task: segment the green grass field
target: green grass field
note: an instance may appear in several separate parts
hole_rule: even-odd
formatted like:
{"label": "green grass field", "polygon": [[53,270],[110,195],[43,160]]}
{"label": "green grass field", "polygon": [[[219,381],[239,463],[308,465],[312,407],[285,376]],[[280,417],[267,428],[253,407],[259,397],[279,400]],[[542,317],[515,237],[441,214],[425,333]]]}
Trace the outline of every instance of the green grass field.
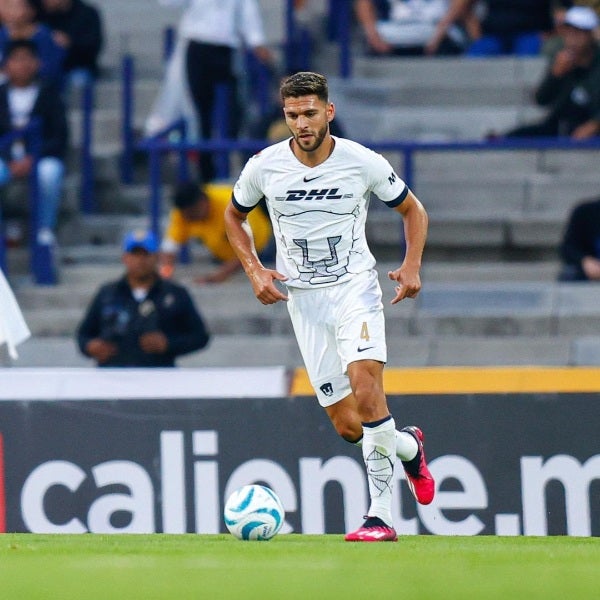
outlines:
{"label": "green grass field", "polygon": [[340,535],[281,535],[268,542],[241,542],[228,535],[62,535],[4,534],[0,537],[0,598],[14,600],[74,600],[247,598],[320,600],[325,599],[482,599],[600,599],[600,539],[564,537],[445,537],[421,536],[401,537],[398,543],[345,543]]}

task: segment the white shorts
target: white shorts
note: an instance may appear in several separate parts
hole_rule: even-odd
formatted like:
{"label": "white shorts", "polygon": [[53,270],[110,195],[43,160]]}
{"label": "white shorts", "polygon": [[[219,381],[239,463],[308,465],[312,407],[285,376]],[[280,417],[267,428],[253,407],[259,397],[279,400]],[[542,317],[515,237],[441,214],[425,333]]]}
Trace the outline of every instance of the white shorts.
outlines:
{"label": "white shorts", "polygon": [[382,293],[375,270],[359,273],[347,282],[318,289],[289,288],[289,298],[287,305],[299,347],[311,382],[321,406],[328,407],[352,393],[347,371],[348,364],[357,360],[370,359],[385,363],[387,359]]}

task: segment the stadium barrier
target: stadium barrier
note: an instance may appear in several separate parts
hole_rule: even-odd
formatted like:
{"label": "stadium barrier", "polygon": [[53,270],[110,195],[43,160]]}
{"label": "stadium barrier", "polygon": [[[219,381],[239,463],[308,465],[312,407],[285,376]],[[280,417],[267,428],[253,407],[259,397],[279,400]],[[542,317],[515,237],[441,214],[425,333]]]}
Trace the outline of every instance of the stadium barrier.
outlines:
{"label": "stadium barrier", "polygon": [[[367,486],[360,450],[338,438],[308,387],[302,369],[291,378],[284,368],[258,369],[140,370],[84,369],[4,369],[0,391],[0,531],[52,533],[224,533],[222,503],[235,488],[254,481],[271,486],[283,501],[287,515],[283,532],[341,533],[357,526],[368,508]],[[600,535],[600,460],[596,432],[600,416],[600,368],[454,369],[387,369],[386,386],[390,407],[398,424],[417,423],[425,430],[428,462],[437,482],[437,496],[430,506],[415,505],[398,464],[393,510],[395,525],[401,535]]]}

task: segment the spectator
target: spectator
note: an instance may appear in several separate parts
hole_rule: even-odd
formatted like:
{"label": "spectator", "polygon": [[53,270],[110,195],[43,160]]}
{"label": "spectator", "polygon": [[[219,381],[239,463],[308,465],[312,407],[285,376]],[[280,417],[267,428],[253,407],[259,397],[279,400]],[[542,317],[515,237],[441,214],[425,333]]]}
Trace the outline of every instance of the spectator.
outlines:
{"label": "spectator", "polygon": [[96,7],[81,0],[41,0],[42,8],[42,20],[52,31],[55,42],[66,51],[64,70],[69,83],[80,86],[90,83],[98,76],[99,69],[98,60],[103,44],[103,33],[101,16],[99,11]]}
{"label": "spectator", "polygon": [[586,139],[597,135],[600,131],[600,48],[595,38],[595,31],[598,26],[598,17],[590,7],[572,7],[566,13],[561,28],[562,46],[550,60],[549,67],[535,94],[535,100],[540,105],[549,108],[549,113],[541,122],[520,127],[507,133],[507,137],[569,136],[575,139]]}
{"label": "spectator", "polygon": [[[208,184],[203,188],[192,182],[180,184],[176,189],[173,196],[173,208],[170,214],[168,226],[161,246],[161,273],[165,276],[172,276],[179,249],[191,239],[200,240],[220,265],[212,272],[195,279],[199,283],[219,283],[226,280],[242,267],[229,243],[225,232],[224,211],[230,200],[232,193],[232,187],[226,185]],[[249,219],[258,253],[264,254],[272,237],[272,233],[268,218],[263,211],[255,211]]]}
{"label": "spectator", "polygon": [[[600,18],[600,0],[574,0],[573,5],[578,6],[586,6],[593,9]],[[555,20],[560,24],[564,21],[564,17],[566,13],[568,7],[562,6],[558,6],[554,13]]]}
{"label": "spectator", "polygon": [[[228,138],[237,138],[240,122],[240,110],[237,105],[238,83],[234,65],[235,52],[244,45],[250,47],[261,62],[271,63],[273,59],[271,52],[266,45],[260,11],[256,0],[219,0],[160,0],[162,5],[187,5],[180,22],[178,36],[186,41],[185,56],[185,71],[191,97],[200,125],[202,139],[210,139],[213,134],[213,117],[216,89],[221,84],[227,84],[229,88],[229,106],[227,112],[229,124]],[[199,160],[199,174],[202,181],[209,182],[215,180],[216,174],[211,153],[201,152]]]}
{"label": "spectator", "polygon": [[435,33],[428,44],[428,51],[433,54],[446,35],[450,27],[464,17],[467,12],[475,10],[475,14],[480,13],[479,22],[475,28],[474,41],[467,50],[469,56],[486,56],[509,55],[530,56],[539,54],[545,37],[554,30],[553,9],[556,4],[570,6],[572,2],[565,0],[554,2],[550,0],[485,0],[480,6],[477,0],[452,0],[447,13],[439,22]]}
{"label": "spectator", "polygon": [[[4,67],[8,80],[0,86],[0,137],[12,131],[25,129],[35,117],[40,123],[41,136],[36,173],[39,191],[37,242],[48,246],[54,243],[54,234],[61,197],[65,167],[64,162],[68,141],[66,111],[60,95],[55,87],[38,79],[40,64],[35,43],[29,40],[15,40],[8,44],[4,57]],[[34,167],[33,142],[32,136],[24,135],[23,139],[16,139],[11,147],[0,152],[0,186],[14,179],[27,178]]]}
{"label": "spectator", "polygon": [[125,266],[125,274],[118,280],[104,284],[93,299],[77,332],[77,342],[82,353],[96,360],[99,367],[173,367],[177,356],[204,348],[208,343],[210,337],[206,327],[189,294],[182,286],[161,279],[157,271],[158,257],[158,242],[151,232],[135,231],[127,234],[124,240],[122,260]]}
{"label": "spectator", "polygon": [[600,199],[595,199],[582,202],[574,207],[570,215],[560,248],[560,253],[562,264],[559,280],[566,281],[600,281]]}
{"label": "spectator", "polygon": [[65,50],[54,41],[51,30],[43,24],[38,21],[36,8],[31,0],[1,0],[0,5],[0,49],[0,60],[4,57],[8,43],[15,40],[30,40],[35,44],[40,62],[39,76],[57,85],[62,85],[63,69],[65,54]]}
{"label": "spectator", "polygon": [[464,26],[468,27],[472,17],[464,19],[455,18],[455,22],[446,27],[435,48],[427,49],[427,42],[433,37],[437,24],[446,14],[448,7],[448,0],[355,0],[356,15],[365,37],[369,52],[374,54],[421,55],[428,53],[440,55],[454,55],[462,53],[469,39]]}

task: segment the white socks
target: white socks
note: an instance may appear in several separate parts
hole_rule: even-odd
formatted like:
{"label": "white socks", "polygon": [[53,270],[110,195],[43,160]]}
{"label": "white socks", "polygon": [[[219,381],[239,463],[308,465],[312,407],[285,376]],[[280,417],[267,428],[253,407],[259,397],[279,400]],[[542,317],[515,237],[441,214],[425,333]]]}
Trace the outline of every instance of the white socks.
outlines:
{"label": "white socks", "polygon": [[[415,457],[418,451],[418,446],[416,441],[413,436],[405,432],[401,432],[396,430],[395,433],[396,440],[395,451],[397,457],[403,461],[410,461]],[[363,443],[363,438],[354,443],[361,448]]]}
{"label": "white socks", "polygon": [[363,426],[362,451],[367,473],[369,492],[371,502],[368,515],[372,517],[378,517],[388,525],[392,526],[391,500],[393,481],[393,470],[396,457],[396,434],[394,421],[392,417],[373,427]]}
{"label": "white socks", "polygon": [[403,461],[409,461],[416,457],[418,450],[418,444],[414,437],[410,433],[399,431],[395,431],[396,441],[396,456]]}

